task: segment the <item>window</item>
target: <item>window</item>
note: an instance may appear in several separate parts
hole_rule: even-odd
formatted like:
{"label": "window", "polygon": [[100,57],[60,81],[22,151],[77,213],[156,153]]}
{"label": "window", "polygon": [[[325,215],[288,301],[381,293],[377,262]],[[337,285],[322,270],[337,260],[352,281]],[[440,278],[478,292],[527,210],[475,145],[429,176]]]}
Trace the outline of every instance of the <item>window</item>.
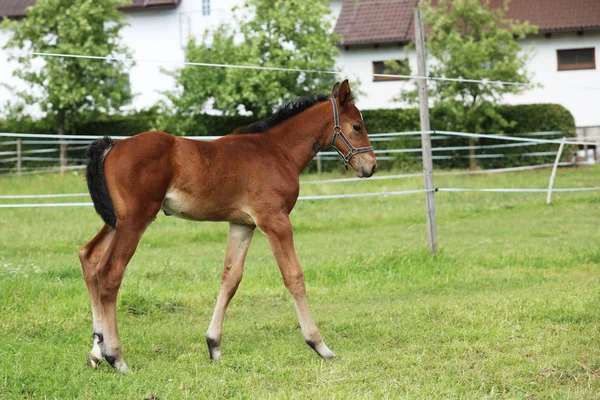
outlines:
{"label": "window", "polygon": [[210,0],[202,0],[202,15],[205,16],[209,16],[211,12],[210,7]]}
{"label": "window", "polygon": [[[385,61],[373,61],[373,74],[408,74],[411,72],[408,69],[408,62],[405,58],[404,60],[394,60],[398,66],[398,69],[389,67],[385,63]],[[405,78],[399,77],[393,77],[373,76],[373,81],[393,81],[402,80]],[[405,69],[409,71],[406,73]]]}
{"label": "window", "polygon": [[596,69],[595,60],[595,48],[584,48],[581,49],[557,50],[558,70],[592,69]]}

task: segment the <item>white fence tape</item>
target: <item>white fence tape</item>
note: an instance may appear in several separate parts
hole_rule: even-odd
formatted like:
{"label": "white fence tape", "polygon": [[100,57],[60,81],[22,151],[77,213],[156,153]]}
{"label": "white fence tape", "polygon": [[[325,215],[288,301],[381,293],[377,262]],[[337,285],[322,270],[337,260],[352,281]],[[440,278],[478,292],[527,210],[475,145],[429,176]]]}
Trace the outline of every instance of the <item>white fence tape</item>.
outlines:
{"label": "white fence tape", "polygon": [[93,206],[93,203],[89,202],[87,203],[39,203],[35,204],[31,203],[27,204],[0,204],[0,208],[35,208],[58,207],[70,207],[89,206]]}
{"label": "white fence tape", "polygon": [[76,197],[80,197],[89,196],[89,193],[75,193],[71,194],[38,194],[16,195],[0,195],[0,199],[24,199],[45,198],[55,198]]}
{"label": "white fence tape", "polygon": [[[434,172],[434,176],[443,176],[466,175],[484,174],[493,173],[512,172],[537,169],[552,167],[553,163],[547,163],[545,164],[541,164],[528,166],[504,168],[484,170],[464,171],[452,171]],[[366,181],[398,179],[418,177],[422,177],[423,173],[414,173],[412,174],[384,175],[376,175],[369,178],[368,179],[355,177],[351,178],[343,178],[308,181],[300,181],[300,184],[312,184],[337,183],[359,181]],[[558,163],[559,166],[568,166],[573,165],[573,163],[567,162]]]}
{"label": "white fence tape", "polygon": [[[484,188],[480,189],[476,188],[438,188],[437,191],[442,192],[497,192],[516,193],[520,192],[525,193],[548,193],[548,188],[541,189],[529,188]],[[555,188],[551,191],[556,192],[567,192],[590,191],[596,191],[600,190],[600,187],[587,187],[585,188]]]}
{"label": "white fence tape", "polygon": [[[470,133],[447,131],[440,131],[436,130],[434,131],[428,131],[423,133],[436,134],[440,134],[453,136],[472,137],[493,139],[513,141],[535,142],[542,143],[549,143],[560,144],[562,140],[558,139],[541,139],[522,137],[501,135],[495,134],[486,134]],[[599,145],[595,142],[575,141],[569,141],[569,144],[594,145]]]}
{"label": "white fence tape", "polygon": [[[386,137],[411,136],[420,134],[441,135],[472,137],[484,138],[513,141],[533,142],[542,143],[551,143],[560,144],[560,140],[548,139],[539,139],[532,137],[521,137],[496,134],[487,134],[469,133],[449,131],[433,130],[428,131],[395,132],[376,134],[370,134],[369,137],[377,138]],[[35,138],[63,139],[68,140],[92,140],[104,137],[93,135],[67,135],[45,134],[16,133],[6,132],[0,132],[0,137]],[[214,140],[223,136],[181,136],[184,138],[192,140]],[[597,145],[597,142],[577,141],[573,141],[569,140],[569,144],[593,145]],[[111,136],[112,139],[119,140],[127,138],[131,136]]]}
{"label": "white fence tape", "polygon": [[[374,197],[378,196],[383,197],[398,195],[404,195],[424,193],[429,191],[421,188],[416,190],[388,191],[365,193],[343,194],[305,196],[298,196],[298,201],[336,199],[351,198]],[[485,188],[481,189],[477,188],[437,188],[432,191],[445,192],[485,192],[508,193],[546,193],[549,189],[513,188]],[[0,208],[36,208],[59,207],[67,207],[94,206],[91,202],[73,202],[69,203],[39,203],[17,204],[0,204]],[[569,192],[596,191],[600,190],[600,187],[589,187],[585,188],[563,188],[553,189],[553,192]]]}
{"label": "white fence tape", "polygon": [[[93,59],[97,60],[160,64],[183,65],[205,67],[258,70],[269,71],[277,71],[299,73],[314,73],[330,75],[347,75],[348,73],[343,71],[302,69],[275,67],[269,67],[253,65],[225,64],[167,60],[145,59],[105,56],[95,56],[76,54],[65,54],[45,52],[31,52],[28,54],[44,57],[76,58],[81,59]],[[460,77],[454,78],[425,76],[394,74],[372,74],[376,77],[386,77],[410,79],[425,79],[439,81],[448,81],[466,83],[497,84],[503,85],[524,86],[528,83],[504,81],[493,81],[485,79],[479,80]]]}

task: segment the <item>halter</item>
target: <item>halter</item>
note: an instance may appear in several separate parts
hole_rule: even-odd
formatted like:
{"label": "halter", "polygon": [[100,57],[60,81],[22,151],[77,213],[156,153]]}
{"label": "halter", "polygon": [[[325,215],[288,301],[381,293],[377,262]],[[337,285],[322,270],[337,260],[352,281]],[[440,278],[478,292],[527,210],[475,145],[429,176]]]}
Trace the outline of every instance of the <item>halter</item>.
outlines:
{"label": "halter", "polygon": [[[355,148],[342,131],[339,120],[338,109],[336,101],[334,98],[330,98],[333,108],[334,124],[332,141],[329,147],[331,147],[337,151],[341,158],[341,160],[347,171],[348,169],[348,164],[351,158],[357,154],[373,151],[373,146]],[[335,145],[336,141],[338,137],[343,141],[349,150],[348,154],[344,155]]]}

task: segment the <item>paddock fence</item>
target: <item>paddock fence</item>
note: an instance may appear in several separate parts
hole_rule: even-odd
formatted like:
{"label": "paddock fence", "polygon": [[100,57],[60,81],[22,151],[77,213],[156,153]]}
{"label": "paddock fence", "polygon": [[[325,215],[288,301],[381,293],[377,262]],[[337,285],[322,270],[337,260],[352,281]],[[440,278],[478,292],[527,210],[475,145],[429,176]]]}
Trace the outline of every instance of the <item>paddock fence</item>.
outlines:
{"label": "paddock fence", "polygon": [[[560,136],[563,132],[531,132],[522,136],[496,135],[433,130],[429,131],[394,132],[375,134],[371,135],[378,159],[395,154],[412,154],[421,152],[421,148],[405,148],[377,149],[377,145],[383,141],[392,141],[400,138],[419,139],[418,135],[429,134],[435,144],[449,137],[473,137],[497,142],[493,144],[470,146],[437,146],[432,148],[433,154],[451,152],[451,155],[434,156],[434,160],[441,160],[458,157],[462,158],[471,156],[460,152],[473,150],[477,151],[493,149],[493,153],[475,154],[475,158],[493,158],[516,157],[521,159],[553,156],[555,162],[521,165],[512,167],[470,170],[449,170],[437,169],[434,176],[449,176],[509,173],[540,169],[552,169],[549,186],[545,188],[481,188],[437,187],[431,190],[419,189],[336,194],[300,196],[298,201],[311,201],[347,198],[380,197],[419,194],[430,192],[477,192],[500,193],[547,193],[549,203],[552,192],[566,192],[599,191],[600,187],[589,187],[553,188],[553,181],[558,167],[572,167],[582,165],[588,160],[578,160],[575,155],[579,146],[596,146],[595,142],[578,140],[574,138],[547,139],[548,136]],[[0,138],[11,139],[0,143],[6,146],[17,145],[22,149],[27,145],[57,146],[66,141],[77,151],[84,151],[91,142],[100,137],[87,135],[75,136],[66,136],[2,132]],[[0,195],[0,208],[63,207],[88,207],[94,204],[90,202],[65,202],[3,203],[10,200],[35,200],[85,198],[89,199],[89,193],[68,193],[66,194],[30,194]],[[361,178],[311,179],[301,179],[300,185],[322,185],[351,182],[393,180],[424,177],[422,173],[376,175],[366,180]],[[502,150],[521,146],[527,149],[533,149],[539,145],[552,145],[556,147],[555,151],[515,153],[503,153]],[[10,151],[0,153],[22,159],[21,163],[28,158],[22,154],[45,154],[58,148],[46,147],[33,150],[37,153],[26,152],[31,150],[22,150],[20,154],[4,154]],[[85,157],[68,157],[67,162],[76,164],[67,166],[67,170],[74,171],[85,168]],[[61,170],[56,166],[42,168],[34,167],[30,170],[22,168],[21,174],[50,172]],[[318,162],[320,157],[330,157],[338,162],[337,153],[325,150],[315,157],[314,161]],[[214,140],[220,136],[185,137],[190,140]],[[56,157],[39,157],[51,162],[56,163]],[[115,141],[127,138],[122,136],[114,136]],[[417,161],[421,156],[411,155]],[[510,143],[499,143],[506,140]]]}

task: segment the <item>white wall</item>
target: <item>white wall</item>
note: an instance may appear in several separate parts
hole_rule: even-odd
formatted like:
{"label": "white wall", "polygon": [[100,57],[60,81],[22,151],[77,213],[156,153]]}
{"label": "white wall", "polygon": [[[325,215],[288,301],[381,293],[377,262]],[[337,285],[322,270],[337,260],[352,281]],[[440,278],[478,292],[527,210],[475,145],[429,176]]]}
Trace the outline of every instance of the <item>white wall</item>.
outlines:
{"label": "white wall", "polygon": [[[600,61],[598,52],[600,48],[600,32],[587,32],[582,36],[578,36],[574,33],[553,34],[549,39],[543,36],[533,37],[522,42],[523,49],[534,48],[527,66],[528,71],[532,74],[533,82],[543,85],[520,95],[506,95],[503,101],[509,104],[538,103],[555,103],[563,105],[573,114],[577,126],[600,126],[599,98],[600,94]],[[400,104],[391,100],[403,87],[407,87],[407,82],[387,81],[372,82],[372,62],[403,58],[408,55],[412,74],[416,74],[416,58],[414,50],[406,53],[402,47],[389,45],[376,48],[372,46],[351,47],[347,50],[340,49],[339,64],[348,75],[360,77],[361,89],[364,93],[359,99],[357,105],[365,109],[398,107]],[[557,50],[596,47],[597,67],[593,70],[557,71]],[[597,89],[588,89],[584,87],[592,87]]]}
{"label": "white wall", "polygon": [[[598,53],[600,49],[600,32],[587,32],[582,36],[578,36],[574,33],[554,34],[550,38],[536,37],[527,40],[522,43],[524,48],[534,46],[533,56],[528,65],[528,69],[533,75],[533,81],[542,85],[544,87],[534,89],[518,96],[507,96],[506,100],[509,104],[532,103],[557,103],[563,105],[573,114],[577,126],[600,126],[599,98],[600,94],[600,61]],[[596,69],[561,71],[557,71],[557,50],[584,48],[594,47],[596,51]],[[596,90],[584,88],[595,86]]]}
{"label": "white wall", "polygon": [[397,45],[383,45],[376,48],[373,46],[352,46],[347,50],[342,48],[336,64],[344,74],[340,77],[346,77],[352,81],[358,79],[360,83],[360,93],[357,97],[357,107],[364,109],[387,108],[401,107],[401,103],[395,102],[391,99],[399,95],[401,90],[413,86],[410,82],[405,80],[401,81],[373,81],[373,61],[384,61],[392,59],[403,59],[408,57],[411,71],[416,71],[417,67],[416,62],[416,56],[414,52],[407,52],[405,48],[396,44]]}
{"label": "white wall", "polygon": [[[202,37],[205,30],[213,28],[220,23],[229,21],[232,16],[232,7],[242,3],[242,0],[211,0],[211,14],[207,16],[202,14],[202,2],[198,0],[182,0],[176,9],[170,10],[145,11],[126,14],[125,20],[130,25],[122,30],[123,41],[133,50],[134,59],[162,60],[180,62],[185,60],[185,46],[191,36]],[[141,62],[131,69],[130,78],[132,91],[137,94],[133,102],[133,107],[138,109],[154,105],[162,97],[159,92],[174,89],[174,80],[161,72],[161,68],[171,70],[182,67],[182,64],[175,65]]]}

